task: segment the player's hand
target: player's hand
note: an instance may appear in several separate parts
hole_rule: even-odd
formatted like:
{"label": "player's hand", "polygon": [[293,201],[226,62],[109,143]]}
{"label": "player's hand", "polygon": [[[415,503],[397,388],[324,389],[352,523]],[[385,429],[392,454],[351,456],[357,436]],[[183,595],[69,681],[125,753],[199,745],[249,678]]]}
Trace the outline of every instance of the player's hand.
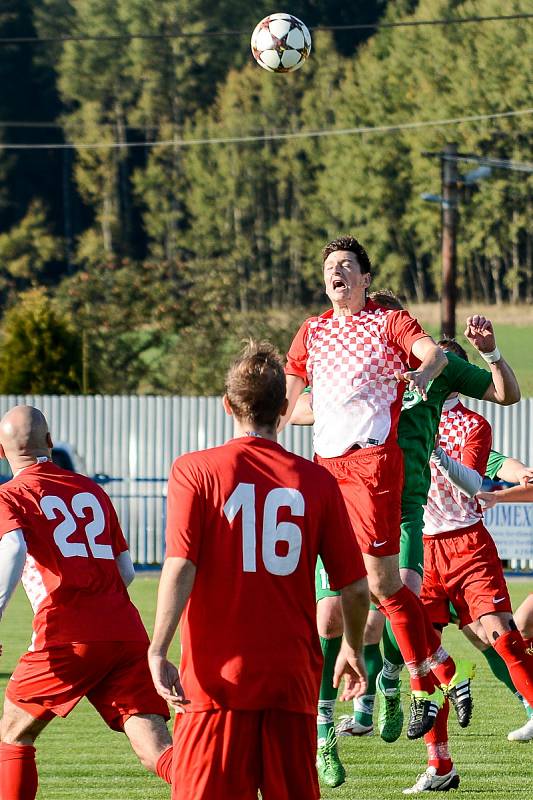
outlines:
{"label": "player's hand", "polygon": [[492,323],[489,319],[481,315],[476,315],[467,318],[464,334],[470,343],[480,352],[492,352],[496,347],[496,341]]}
{"label": "player's hand", "polygon": [[343,640],[342,646],[336,661],[333,679],[333,684],[334,688],[338,688],[344,675],[344,687],[340,696],[340,701],[347,701],[352,700],[364,694],[367,688],[367,673],[364,660],[362,653],[354,650]]}
{"label": "player's hand", "polygon": [[424,370],[417,370],[413,371],[407,371],[405,372],[395,371],[394,375],[398,383],[402,381],[408,384],[408,391],[416,391],[422,396],[423,400],[427,400],[427,391],[431,378],[431,376]]}
{"label": "player's hand", "polygon": [[149,665],[154,685],[159,695],[178,713],[185,713],[184,705],[191,703],[186,697],[180,682],[178,669],[172,663],[162,656],[149,653],[148,657]]}
{"label": "player's hand", "polygon": [[524,467],[521,469],[517,469],[516,473],[516,477],[518,481],[521,485],[525,487],[532,483],[533,483],[533,467]]}
{"label": "player's hand", "polygon": [[477,493],[475,497],[479,500],[484,510],[485,509],[489,509],[495,506],[498,501],[497,494],[498,496],[498,492],[488,492],[482,491]]}

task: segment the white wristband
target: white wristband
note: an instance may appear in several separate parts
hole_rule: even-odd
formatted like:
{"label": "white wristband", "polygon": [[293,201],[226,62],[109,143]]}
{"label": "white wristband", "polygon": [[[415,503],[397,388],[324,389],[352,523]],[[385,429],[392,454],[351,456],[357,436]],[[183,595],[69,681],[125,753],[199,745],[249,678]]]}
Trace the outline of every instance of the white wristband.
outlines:
{"label": "white wristband", "polygon": [[495,363],[501,359],[501,354],[497,346],[493,351],[489,352],[480,352],[480,356],[489,364]]}

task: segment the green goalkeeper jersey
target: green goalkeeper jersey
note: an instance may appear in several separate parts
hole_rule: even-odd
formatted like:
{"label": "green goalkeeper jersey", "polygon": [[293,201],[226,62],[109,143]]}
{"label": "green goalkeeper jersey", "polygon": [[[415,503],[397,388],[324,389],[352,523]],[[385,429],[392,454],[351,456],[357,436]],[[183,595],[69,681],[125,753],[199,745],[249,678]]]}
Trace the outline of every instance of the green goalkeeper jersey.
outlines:
{"label": "green goalkeeper jersey", "polygon": [[404,453],[405,481],[402,502],[421,504],[426,504],[431,479],[429,461],[434,446],[444,402],[450,393],[456,392],[481,400],[492,381],[491,373],[464,360],[451,352],[447,352],[448,364],[440,375],[431,382],[427,391],[427,400],[423,401],[418,392],[405,391],[398,429],[398,442]]}

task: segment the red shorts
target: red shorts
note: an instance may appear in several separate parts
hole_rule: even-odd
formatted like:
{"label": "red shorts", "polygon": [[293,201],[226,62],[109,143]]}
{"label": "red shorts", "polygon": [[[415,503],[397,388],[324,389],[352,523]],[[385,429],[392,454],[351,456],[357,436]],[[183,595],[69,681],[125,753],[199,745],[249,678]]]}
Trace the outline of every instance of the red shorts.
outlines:
{"label": "red shorts", "polygon": [[400,546],[401,499],[404,477],[403,454],[397,443],[393,443],[350,451],[345,455],[335,458],[325,458],[315,455],[315,461],[326,468],[336,479],[345,501],[349,516],[362,552],[377,557],[399,554]]}
{"label": "red shorts", "polygon": [[511,603],[496,545],[481,521],[463,530],[424,537],[424,576],[420,597],[429,614],[432,623],[446,625],[450,620],[449,602],[453,604],[461,627],[486,614],[512,611]]}
{"label": "red shorts", "polygon": [[147,662],[147,642],[89,642],[55,646],[47,650],[28,652],[21,657],[7,686],[5,697],[37,719],[51,719],[55,716],[66,717],[83,697],[87,697],[111,729],[122,731],[124,723],[133,714],[157,714],[170,719],[167,705],[155,690]]}
{"label": "red shorts", "polygon": [[176,715],[174,727],[174,751],[172,785],[172,799],[179,800],[256,800],[260,789],[263,800],[316,800],[320,795],[315,763],[316,755],[316,721],[314,716],[279,710],[250,711],[219,709]]}

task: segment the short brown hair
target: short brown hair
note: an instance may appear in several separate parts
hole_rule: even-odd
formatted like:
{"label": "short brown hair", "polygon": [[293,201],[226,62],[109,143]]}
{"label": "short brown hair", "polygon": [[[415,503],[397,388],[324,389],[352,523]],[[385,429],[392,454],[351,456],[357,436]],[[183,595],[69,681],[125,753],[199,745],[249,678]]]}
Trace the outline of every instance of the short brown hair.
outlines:
{"label": "short brown hair", "polygon": [[371,272],[371,263],[367,253],[363,246],[352,236],[342,236],[326,244],[322,252],[322,258],[324,263],[330,254],[337,251],[348,251],[352,252],[356,255],[359,265],[361,273],[367,273]]}
{"label": "short brown hair", "polygon": [[384,308],[392,310],[403,310],[403,305],[396,295],[390,289],[384,289],[372,292],[368,294],[369,299]]}
{"label": "short brown hair", "polygon": [[454,339],[450,338],[441,338],[437,344],[445,351],[450,351],[454,353],[459,357],[468,362],[469,360],[468,356],[466,352],[462,346]]}
{"label": "short brown hair", "polygon": [[267,342],[257,342],[250,340],[227,372],[225,383],[225,393],[234,416],[240,421],[249,421],[259,426],[272,427],[276,425],[286,398],[286,380],[281,358],[275,347]]}

